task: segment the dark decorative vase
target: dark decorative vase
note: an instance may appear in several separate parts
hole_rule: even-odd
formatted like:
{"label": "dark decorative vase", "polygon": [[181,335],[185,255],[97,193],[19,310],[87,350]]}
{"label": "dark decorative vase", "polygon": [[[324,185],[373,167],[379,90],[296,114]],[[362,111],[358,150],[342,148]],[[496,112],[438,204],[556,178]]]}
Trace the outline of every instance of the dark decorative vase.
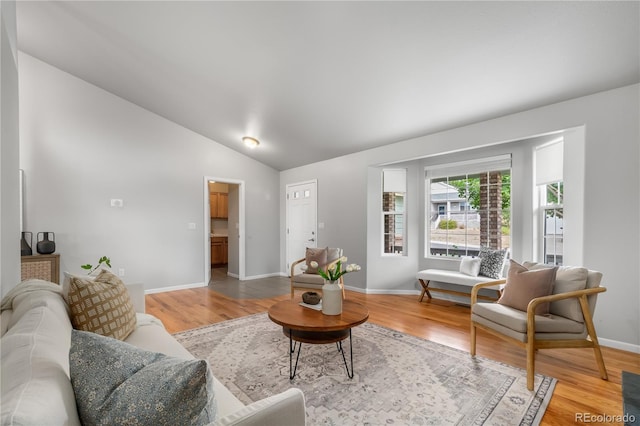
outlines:
{"label": "dark decorative vase", "polygon": [[[30,232],[22,232],[21,235],[20,245],[21,247],[21,256],[28,256],[32,255],[32,233]],[[27,233],[28,235],[29,240],[27,243]]]}
{"label": "dark decorative vase", "polygon": [[[39,232],[37,235],[38,240],[36,248],[38,253],[43,254],[51,254],[55,252],[55,234],[52,232]],[[49,234],[53,235],[52,236],[52,240],[49,240]],[[42,240],[40,240],[40,235],[43,235]]]}

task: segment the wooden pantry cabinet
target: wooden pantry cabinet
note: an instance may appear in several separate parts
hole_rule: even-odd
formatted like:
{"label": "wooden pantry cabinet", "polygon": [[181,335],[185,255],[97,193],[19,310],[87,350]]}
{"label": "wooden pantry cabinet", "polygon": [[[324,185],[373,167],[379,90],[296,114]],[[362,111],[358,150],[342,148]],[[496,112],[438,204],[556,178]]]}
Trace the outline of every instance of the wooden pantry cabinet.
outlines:
{"label": "wooden pantry cabinet", "polygon": [[228,237],[211,237],[211,265],[222,265],[228,263]]}
{"label": "wooden pantry cabinet", "polygon": [[228,194],[219,192],[210,192],[210,210],[211,218],[222,219],[228,219]]}

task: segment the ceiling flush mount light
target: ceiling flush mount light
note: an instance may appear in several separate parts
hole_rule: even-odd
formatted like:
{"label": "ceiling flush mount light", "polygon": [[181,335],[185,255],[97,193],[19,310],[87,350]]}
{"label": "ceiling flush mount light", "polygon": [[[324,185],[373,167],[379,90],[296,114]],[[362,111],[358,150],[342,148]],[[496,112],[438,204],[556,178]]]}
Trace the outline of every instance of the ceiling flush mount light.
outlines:
{"label": "ceiling flush mount light", "polygon": [[260,143],[256,138],[246,136],[242,138],[243,141],[246,146],[252,149],[257,147]]}

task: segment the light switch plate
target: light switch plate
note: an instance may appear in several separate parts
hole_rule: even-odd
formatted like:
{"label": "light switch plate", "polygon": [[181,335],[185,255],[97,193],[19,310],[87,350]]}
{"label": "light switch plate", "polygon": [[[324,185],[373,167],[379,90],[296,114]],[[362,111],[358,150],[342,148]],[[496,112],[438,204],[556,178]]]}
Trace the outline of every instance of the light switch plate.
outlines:
{"label": "light switch plate", "polygon": [[110,202],[110,206],[113,207],[118,208],[122,208],[123,206],[123,200],[121,199],[111,199]]}

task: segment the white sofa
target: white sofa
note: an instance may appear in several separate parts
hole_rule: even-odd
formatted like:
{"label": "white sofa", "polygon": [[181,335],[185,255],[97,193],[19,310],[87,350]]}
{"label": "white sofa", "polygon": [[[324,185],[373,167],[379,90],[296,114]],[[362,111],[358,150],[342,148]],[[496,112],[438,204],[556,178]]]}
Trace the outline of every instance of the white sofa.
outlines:
{"label": "white sofa", "polygon": [[[72,327],[61,286],[41,280],[29,280],[22,283],[3,298],[0,324],[1,338],[1,425],[80,425],[69,373],[69,353]],[[306,417],[304,397],[300,389],[292,389],[246,406],[216,379],[214,385],[218,421],[214,424],[225,425],[304,425]],[[128,289],[137,314],[137,329],[124,341],[139,348],[181,358],[192,359],[192,355],[171,336],[157,318],[144,313],[144,291],[142,285],[129,285]]]}

